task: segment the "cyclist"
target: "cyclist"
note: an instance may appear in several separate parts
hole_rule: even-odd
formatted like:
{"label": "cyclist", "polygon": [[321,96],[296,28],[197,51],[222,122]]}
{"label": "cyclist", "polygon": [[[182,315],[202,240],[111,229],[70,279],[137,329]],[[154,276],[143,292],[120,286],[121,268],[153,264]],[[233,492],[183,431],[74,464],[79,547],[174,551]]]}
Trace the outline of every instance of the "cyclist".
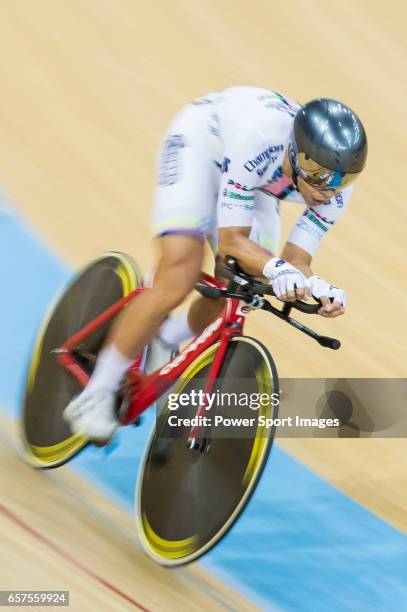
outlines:
{"label": "cyclist", "polygon": [[[355,113],[343,103],[325,98],[318,98],[302,106],[275,92],[255,87],[241,86],[210,94],[189,104],[178,113],[166,132],[159,153],[153,217],[153,225],[160,251],[152,289],[145,292],[127,306],[117,319],[87,387],[66,408],[64,416],[74,432],[82,432],[92,440],[101,442],[110,440],[119,425],[115,411],[115,395],[125,372],[136,355],[149,343],[151,347],[148,368],[152,370],[169,360],[171,351],[182,341],[201,331],[218,314],[221,303],[200,297],[185,314],[168,317],[192,290],[201,270],[205,238],[209,241],[219,264],[227,254],[236,257],[246,272],[269,279],[279,300],[307,299],[310,293],[321,301],[320,315],[331,318],[345,313],[346,298],[343,290],[313,274],[310,264],[321,240],[345,210],[352,192],[351,184],[364,168],[367,154],[367,142],[363,125]],[[291,231],[280,257],[278,244],[280,230],[279,205],[282,200],[292,200],[306,206]]]}

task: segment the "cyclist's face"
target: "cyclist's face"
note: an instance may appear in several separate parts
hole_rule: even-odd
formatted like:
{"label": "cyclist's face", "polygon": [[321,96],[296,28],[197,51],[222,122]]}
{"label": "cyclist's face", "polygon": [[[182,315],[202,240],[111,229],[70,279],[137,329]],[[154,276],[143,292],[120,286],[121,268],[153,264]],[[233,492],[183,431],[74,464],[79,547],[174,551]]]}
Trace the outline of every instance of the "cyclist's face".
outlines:
{"label": "cyclist's face", "polygon": [[298,176],[297,179],[298,188],[307,205],[311,206],[320,204],[334,196],[338,190],[333,189],[329,190],[325,190],[319,189],[311,185],[305,181],[302,177]]}

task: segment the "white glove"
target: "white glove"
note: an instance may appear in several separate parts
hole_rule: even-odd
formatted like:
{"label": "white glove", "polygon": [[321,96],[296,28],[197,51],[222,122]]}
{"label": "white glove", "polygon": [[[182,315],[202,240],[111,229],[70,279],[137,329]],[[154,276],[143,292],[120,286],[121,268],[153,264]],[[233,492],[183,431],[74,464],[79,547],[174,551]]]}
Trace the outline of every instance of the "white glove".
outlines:
{"label": "white glove", "polygon": [[307,288],[307,282],[305,276],[297,269],[285,260],[276,257],[269,260],[265,265],[263,271],[263,275],[267,278],[272,281],[273,290],[276,296],[279,297],[295,290],[295,288]]}
{"label": "white glove", "polygon": [[309,278],[308,277],[307,281],[311,294],[315,298],[328,297],[331,301],[335,301],[340,303],[344,307],[346,307],[346,296],[345,291],[335,286],[330,284],[326,281],[317,276],[313,276]]}

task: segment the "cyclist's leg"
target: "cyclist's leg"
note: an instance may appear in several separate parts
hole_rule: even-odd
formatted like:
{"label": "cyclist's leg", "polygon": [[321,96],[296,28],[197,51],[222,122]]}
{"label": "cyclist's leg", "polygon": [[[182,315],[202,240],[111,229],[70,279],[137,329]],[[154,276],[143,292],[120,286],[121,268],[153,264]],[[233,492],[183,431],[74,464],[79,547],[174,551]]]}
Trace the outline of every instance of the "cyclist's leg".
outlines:
{"label": "cyclist's leg", "polygon": [[106,346],[102,350],[89,383],[83,392],[65,410],[64,416],[74,431],[82,431],[92,438],[107,439],[113,435],[118,425],[114,407],[115,397],[120,381],[133,359],[153,337],[163,320],[187,295],[198,278],[203,254],[203,236],[211,225],[215,210],[216,176],[207,141],[208,135],[208,110],[203,106],[189,105],[179,113],[165,135],[159,154],[158,177],[154,200],[153,223],[161,251],[160,259],[152,289],[139,296],[124,309],[114,324]]}
{"label": "cyclist's leg", "polygon": [[115,409],[115,395],[124,374],[133,360],[156,333],[162,320],[186,297],[193,287],[199,276],[203,252],[203,238],[192,236],[169,235],[160,239],[161,255],[153,288],[141,294],[123,310],[114,324],[106,344],[99,357],[90,381],[85,390],[68,405],[64,412],[64,418],[70,425],[73,432],[86,434],[90,439],[103,443],[112,438],[119,425]]}
{"label": "cyclist's leg", "polygon": [[[159,179],[156,189],[153,213],[153,226],[157,235],[176,232],[194,233],[203,237],[216,228],[216,205],[222,171],[216,166],[210,153],[211,147],[210,139],[214,138],[208,129],[210,110],[209,105],[190,105],[181,112],[170,127],[161,146],[158,169]],[[160,329],[158,336],[167,346],[174,348],[181,342],[190,338],[200,329],[190,326],[185,312],[168,318]]]}
{"label": "cyclist's leg", "polygon": [[169,234],[159,239],[161,254],[155,275],[153,287],[142,294],[126,307],[113,329],[108,340],[108,344],[113,343],[122,354],[129,358],[134,358],[153,337],[156,333],[163,319],[177,306],[181,303],[190,292],[199,278],[203,255],[203,238],[198,236],[179,235]]}
{"label": "cyclist's leg", "polygon": [[[224,306],[224,299],[215,300],[201,296],[194,300],[189,309],[187,317],[189,326],[194,333],[194,334],[198,334],[220,314]],[[216,278],[223,280],[220,272],[223,262],[219,256],[215,259],[215,269],[214,274]]]}

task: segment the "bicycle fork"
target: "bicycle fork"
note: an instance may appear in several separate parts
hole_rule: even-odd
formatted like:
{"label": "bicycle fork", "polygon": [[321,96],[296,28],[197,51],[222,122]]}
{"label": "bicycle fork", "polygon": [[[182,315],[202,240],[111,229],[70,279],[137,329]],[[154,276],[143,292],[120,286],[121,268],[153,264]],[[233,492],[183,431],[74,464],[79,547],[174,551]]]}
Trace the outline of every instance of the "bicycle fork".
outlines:
{"label": "bicycle fork", "polygon": [[197,424],[191,428],[187,441],[187,447],[192,450],[196,450],[202,453],[208,453],[210,446],[211,438],[210,434],[211,430],[211,425],[207,426],[203,426],[199,424],[207,409],[209,397],[213,392],[214,387],[223,363],[227,350],[229,346],[231,337],[243,334],[243,324],[246,314],[240,311],[240,302],[233,300],[232,312],[221,333],[220,340],[220,344],[218,348],[213,362],[211,365],[208,377],[204,389],[204,399],[195,416]]}

